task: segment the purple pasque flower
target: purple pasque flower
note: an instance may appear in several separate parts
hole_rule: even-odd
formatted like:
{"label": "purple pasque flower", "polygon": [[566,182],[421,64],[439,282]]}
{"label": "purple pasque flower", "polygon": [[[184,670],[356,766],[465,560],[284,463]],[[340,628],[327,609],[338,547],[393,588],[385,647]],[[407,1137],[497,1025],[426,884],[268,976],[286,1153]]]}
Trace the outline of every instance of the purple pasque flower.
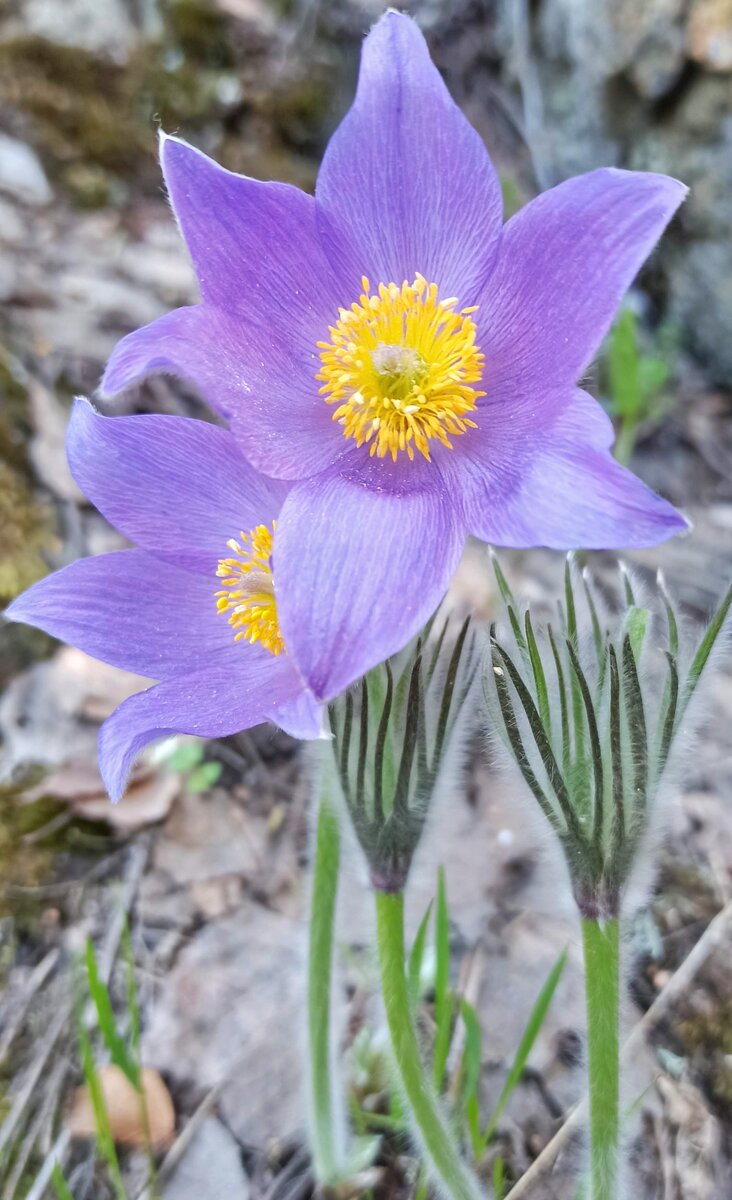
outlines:
{"label": "purple pasque flower", "polygon": [[178,732],[220,738],[269,719],[297,738],[321,737],[321,708],[304,683],[287,652],[278,623],[270,558],[272,534],[288,485],[259,476],[245,460],[230,432],[201,421],[158,415],[109,418],[98,415],[85,400],[76,401],[67,434],[67,453],[72,473],[87,498],[136,547],[81,559],[39,581],[14,601],[4,613],[7,618],[35,626],[107,663],[160,681],[123,702],[101,727],[99,745],[100,770],[112,800],[120,798],[134,757],[149,741]]}
{"label": "purple pasque flower", "polygon": [[101,386],[107,396],[158,370],[191,379],[228,422],[246,457],[267,475],[295,481],[280,514],[274,548],[280,622],[290,652],[315,694],[326,699],[404,645],[436,607],[470,534],[500,546],[609,547],[652,545],[685,528],[684,518],[611,458],[612,425],[597,403],[576,385],[612,321],[620,299],[686,193],[684,185],[664,176],[609,169],[577,177],[543,194],[502,227],[500,183],[480,138],[452,102],[415,22],[390,10],[365,40],[356,101],[327,147],[313,198],[290,186],[232,175],[180,140],[164,136],[160,153],[168,192],[198,275],[203,303],[176,311],[124,339],[113,354]]}

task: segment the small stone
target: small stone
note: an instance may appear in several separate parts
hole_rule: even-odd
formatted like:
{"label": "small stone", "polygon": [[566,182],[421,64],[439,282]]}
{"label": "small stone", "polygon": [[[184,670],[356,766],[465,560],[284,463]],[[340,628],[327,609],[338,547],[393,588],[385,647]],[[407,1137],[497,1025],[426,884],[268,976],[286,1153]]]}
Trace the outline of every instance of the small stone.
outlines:
{"label": "small stone", "polygon": [[0,190],[27,204],[41,206],[49,204],[53,197],[52,191],[40,161],[32,148],[24,142],[0,133]]}
{"label": "small stone", "polygon": [[221,1122],[212,1116],[203,1122],[175,1171],[163,1190],[163,1200],[222,1200],[248,1200],[249,1186],[242,1164],[241,1157],[236,1141]]}
{"label": "small stone", "polygon": [[66,0],[61,4],[56,0],[25,0],[20,19],[26,32],[58,44],[106,54],[123,62],[137,43],[138,35],[123,0]]}
{"label": "small stone", "polygon": [[696,0],[692,3],[687,30],[687,46],[690,57],[713,71],[726,72],[732,70],[732,0]]}

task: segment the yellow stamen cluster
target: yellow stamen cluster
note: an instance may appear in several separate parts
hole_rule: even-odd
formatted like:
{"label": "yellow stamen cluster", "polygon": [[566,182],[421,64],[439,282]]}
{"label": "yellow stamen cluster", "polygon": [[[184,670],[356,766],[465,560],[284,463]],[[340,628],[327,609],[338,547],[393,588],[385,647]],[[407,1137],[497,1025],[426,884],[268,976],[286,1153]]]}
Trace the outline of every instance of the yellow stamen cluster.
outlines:
{"label": "yellow stamen cluster", "polygon": [[338,405],[332,418],[342,425],[345,438],[355,438],[357,445],[370,444],[369,455],[395,459],[403,451],[413,461],[415,449],[430,461],[430,440],[452,449],[450,437],[464,433],[476,423],[465,414],[475,412],[477,400],[485,394],[471,386],[482,379],[485,358],[475,343],[474,306],[456,310],[457,298],[438,299],[438,287],[418,274],[412,284],[379,284],[377,293],[371,294],[368,278],[362,278],[363,293],[350,309],[340,309],[337,323],[329,329],[331,341],[318,343],[322,367],[317,376],[326,403]]}
{"label": "yellow stamen cluster", "polygon": [[270,530],[266,525],[260,525],[248,532],[240,532],[240,540],[231,539],[226,543],[234,555],[219,560],[216,574],[223,584],[223,589],[216,593],[217,608],[220,613],[227,613],[229,623],[235,631],[234,641],[245,640],[252,644],[259,643],[277,657],[285,648],[278,621],[271,566],[271,557],[275,522]]}

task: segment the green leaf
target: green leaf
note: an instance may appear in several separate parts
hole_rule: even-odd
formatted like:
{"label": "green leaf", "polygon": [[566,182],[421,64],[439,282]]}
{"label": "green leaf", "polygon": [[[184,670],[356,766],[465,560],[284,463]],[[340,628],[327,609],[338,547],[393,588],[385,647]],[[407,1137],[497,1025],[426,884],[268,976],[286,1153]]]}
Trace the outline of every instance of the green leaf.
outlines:
{"label": "green leaf", "polygon": [[650,614],[648,609],[635,606],[629,609],[627,616],[627,630],[635,660],[639,662],[649,625]]}
{"label": "green leaf", "polygon": [[587,680],[572,642],[567,640],[567,649],[573,674],[579,686],[586,714],[593,767],[594,789],[593,828],[596,843],[599,845],[604,827],[604,774],[601,747],[596,717]]}
{"label": "green leaf", "polygon": [[[575,675],[571,671],[569,679],[572,713],[572,726],[574,737],[574,749],[575,763],[579,766],[584,758],[584,707],[581,692]],[[567,639],[578,650],[578,632],[573,583],[573,569],[574,559],[568,554],[565,565],[565,599],[566,607]]]}
{"label": "green leaf", "polygon": [[674,658],[678,657],[679,645],[679,640],[678,623],[675,610],[670,596],[668,593],[662,573],[659,570],[658,577],[658,585],[666,611],[669,649]]}
{"label": "green leaf", "polygon": [[732,603],[732,588],[731,586],[709,624],[695,655],[687,675],[684,688],[684,698],[680,708],[678,720],[680,720],[697,687],[702,674],[724,625]]}
{"label": "green leaf", "polygon": [[134,1088],[138,1087],[139,1076],[136,1063],[132,1057],[124,1040],[119,1034],[108,990],[99,975],[92,939],[87,939],[85,959],[89,991],[96,1011],[99,1028],[112,1061],[116,1065],[122,1070]]}
{"label": "green leaf", "polygon": [[[561,824],[555,811],[539,782],[528,757],[520,732],[510,697],[505,670],[502,664],[507,655],[492,641],[492,664],[485,671],[492,670],[494,683],[508,742],[512,753],[525,781],[539,804],[545,816],[556,832],[561,832]],[[488,704],[487,688],[484,676],[484,693]]]}
{"label": "green leaf", "polygon": [[670,374],[670,368],[668,363],[662,359],[648,355],[641,358],[638,365],[638,381],[641,398],[641,408],[643,417],[647,416],[651,407],[651,403],[667,381]]}
{"label": "green leaf", "polygon": [[525,616],[525,623],[526,639],[536,691],[540,716],[548,737],[551,737],[551,719],[547,683],[541,658],[533,628],[529,611],[527,610]]}
{"label": "green leaf", "polygon": [[560,956],[549,975],[534,1006],[520,1043],[517,1053],[502,1090],[494,1112],[483,1135],[482,1145],[484,1151],[496,1131],[497,1126],[515,1088],[519,1082],[532,1049],[548,1013],[555,992],[567,962],[567,952],[565,949]]}
{"label": "green leaf", "polygon": [[204,753],[204,746],[202,740],[187,741],[177,746],[167,760],[167,765],[171,770],[179,772],[187,772],[192,770],[202,761]]}
{"label": "green leaf", "polygon": [[189,777],[186,785],[189,792],[194,793],[204,792],[213,786],[218,780],[222,772],[222,764],[214,761],[209,761],[201,764]]}
{"label": "green leaf", "polygon": [[420,997],[422,972],[428,927],[432,909],[432,901],[430,901],[416,934],[409,957],[407,976],[411,1006],[416,1007]]}
{"label": "green leaf", "polygon": [[560,716],[562,736],[562,767],[565,778],[569,776],[571,764],[571,752],[569,730],[568,701],[563,667],[551,625],[547,625],[547,631],[554,659],[560,700]]}
{"label": "green leaf", "polygon": [[435,1015],[436,1027],[434,1053],[434,1080],[438,1093],[442,1087],[449,1051],[453,1006],[449,975],[450,971],[449,916],[444,869],[440,866],[438,878],[437,903],[435,913]]}
{"label": "green leaf", "polygon": [[637,344],[635,316],[630,309],[625,309],[621,313],[610,335],[608,360],[611,400],[613,411],[618,417],[640,419],[642,412],[642,403],[639,382],[639,357]]}
{"label": "green leaf", "polygon": [[74,1200],[71,1192],[66,1182],[61,1169],[57,1162],[53,1168],[51,1178],[58,1200]]}

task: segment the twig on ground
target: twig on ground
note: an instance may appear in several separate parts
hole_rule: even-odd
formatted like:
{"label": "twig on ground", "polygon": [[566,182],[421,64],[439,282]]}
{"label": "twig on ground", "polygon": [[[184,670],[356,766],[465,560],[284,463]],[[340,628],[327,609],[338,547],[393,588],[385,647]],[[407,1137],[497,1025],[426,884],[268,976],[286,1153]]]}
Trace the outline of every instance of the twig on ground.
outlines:
{"label": "twig on ground", "polygon": [[55,947],[47,953],[43,959],[33,968],[23,989],[16,1009],[11,1019],[9,1015],[5,1017],[6,1024],[0,1040],[0,1065],[2,1065],[13,1042],[21,1026],[28,1009],[34,997],[46,981],[56,965],[60,955],[59,947]]}

